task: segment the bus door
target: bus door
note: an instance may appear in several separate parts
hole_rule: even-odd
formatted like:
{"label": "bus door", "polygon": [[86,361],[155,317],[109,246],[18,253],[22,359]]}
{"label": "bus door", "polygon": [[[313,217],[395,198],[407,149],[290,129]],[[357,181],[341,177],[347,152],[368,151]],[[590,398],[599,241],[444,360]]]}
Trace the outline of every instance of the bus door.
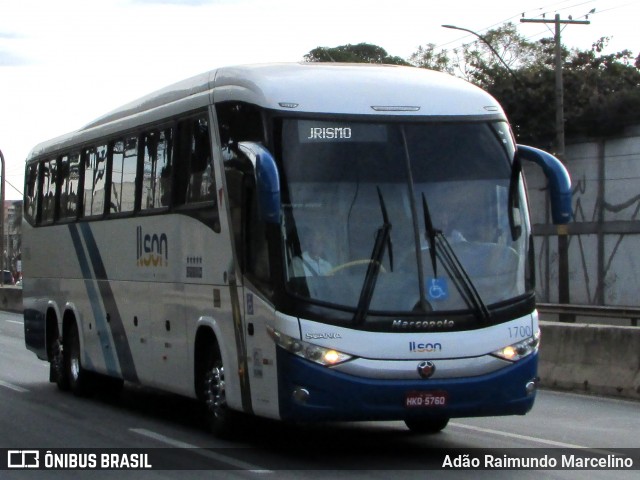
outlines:
{"label": "bus door", "polygon": [[252,292],[249,288],[245,288],[245,335],[248,360],[248,375],[251,388],[252,409],[255,414],[274,418],[278,418],[279,411],[278,404],[275,352],[275,344],[268,335],[266,326],[274,324],[274,308],[259,295]]}
{"label": "bus door", "polygon": [[242,364],[240,370],[244,376],[240,382],[244,384],[243,401],[245,411],[247,408],[246,389],[250,388],[251,409],[254,413],[266,416],[277,417],[278,411],[275,366],[275,345],[267,335],[267,325],[273,324],[275,309],[267,300],[270,287],[271,269],[266,232],[267,226],[263,213],[261,191],[257,184],[258,173],[256,168],[259,161],[256,152],[246,147],[253,144],[241,143],[238,150],[233,154],[233,159],[225,162],[225,173],[229,198],[230,222],[234,242],[236,263],[239,267],[242,278],[242,285],[238,287],[238,294],[242,303],[242,331],[237,341],[239,349],[245,351],[239,357]]}

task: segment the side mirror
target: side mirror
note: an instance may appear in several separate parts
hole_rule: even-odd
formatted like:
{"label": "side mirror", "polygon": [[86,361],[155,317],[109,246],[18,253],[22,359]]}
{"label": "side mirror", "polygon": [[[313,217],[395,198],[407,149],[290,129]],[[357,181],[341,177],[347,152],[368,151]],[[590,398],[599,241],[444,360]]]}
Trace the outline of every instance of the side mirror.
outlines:
{"label": "side mirror", "polygon": [[256,178],[256,185],[258,200],[259,218],[267,223],[279,224],[281,219],[281,206],[279,173],[274,159],[271,153],[262,145],[254,142],[241,142],[237,145],[242,150],[253,164]]}
{"label": "side mirror", "polygon": [[566,224],[570,222],[572,215],[572,203],[571,180],[567,170],[559,159],[544,151],[533,147],[522,145],[517,145],[517,154],[522,159],[534,162],[541,167],[549,182],[551,202],[552,218],[554,224]]}

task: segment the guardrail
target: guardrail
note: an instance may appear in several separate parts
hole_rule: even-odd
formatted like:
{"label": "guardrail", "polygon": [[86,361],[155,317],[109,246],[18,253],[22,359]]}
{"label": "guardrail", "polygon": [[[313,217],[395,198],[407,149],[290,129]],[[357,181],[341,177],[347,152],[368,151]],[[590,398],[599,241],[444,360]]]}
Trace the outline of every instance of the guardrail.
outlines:
{"label": "guardrail", "polygon": [[638,319],[640,319],[640,307],[610,306],[576,305],[566,304],[537,303],[537,308],[540,313],[547,314],[557,314],[564,318],[564,321],[575,322],[575,317],[582,316],[608,318],[626,319],[630,320],[632,326],[638,326]]}

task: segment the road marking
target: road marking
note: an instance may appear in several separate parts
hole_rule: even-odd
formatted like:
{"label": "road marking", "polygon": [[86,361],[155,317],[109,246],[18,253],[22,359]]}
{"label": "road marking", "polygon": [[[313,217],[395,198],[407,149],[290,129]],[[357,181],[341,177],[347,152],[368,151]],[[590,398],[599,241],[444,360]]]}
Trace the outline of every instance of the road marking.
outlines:
{"label": "road marking", "polygon": [[0,386],[22,393],[29,392],[29,390],[19,386],[0,380]]}
{"label": "road marking", "polygon": [[22,325],[25,323],[23,321],[9,320],[5,320],[6,322],[11,323]]}
{"label": "road marking", "polygon": [[487,433],[502,436],[538,443],[549,445],[554,447],[583,449],[587,447],[544,439],[529,436],[490,429],[456,423],[450,423],[451,426],[483,433]]}
{"label": "road marking", "polygon": [[448,425],[463,429],[464,429],[501,436],[537,443],[548,445],[553,447],[557,447],[571,449],[581,449],[590,451],[602,455],[608,455],[609,454],[622,455],[618,453],[604,449],[591,448],[580,445],[566,443],[524,435],[495,430],[457,423],[451,423]]}
{"label": "road marking", "polygon": [[264,469],[258,466],[239,460],[184,442],[166,436],[150,430],[144,429],[131,428],[129,430],[135,433],[158,441],[177,448],[194,449],[194,452],[200,455],[231,466],[256,473],[273,473],[273,471]]}

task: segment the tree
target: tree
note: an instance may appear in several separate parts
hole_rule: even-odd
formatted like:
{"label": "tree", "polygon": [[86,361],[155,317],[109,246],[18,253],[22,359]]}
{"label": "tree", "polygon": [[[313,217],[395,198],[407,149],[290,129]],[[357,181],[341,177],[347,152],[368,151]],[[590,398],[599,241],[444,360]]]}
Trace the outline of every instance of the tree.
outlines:
{"label": "tree", "polygon": [[435,44],[429,43],[424,47],[420,46],[417,52],[413,53],[410,58],[410,63],[415,66],[447,73],[452,74],[454,73],[454,67],[448,54],[448,51],[443,49],[439,52],[435,52]]}
{"label": "tree", "polygon": [[567,120],[572,120],[567,126],[567,134],[609,135],[618,131],[630,123],[640,121],[640,69],[629,50],[625,50],[612,54],[601,54],[610,39],[603,37],[593,44],[589,51],[574,51],[565,65],[565,89],[569,106]]}
{"label": "tree", "polygon": [[[432,43],[422,47],[409,58],[414,65],[457,74],[491,93],[502,105],[511,121],[513,130],[519,142],[531,144],[546,149],[552,149],[555,137],[554,48],[553,40],[548,38],[533,43],[518,34],[515,25],[509,23],[483,34],[483,38],[492,48],[480,39],[453,51],[451,57],[446,51],[436,52]],[[568,136],[589,135],[609,135],[618,131],[628,124],[640,121],[640,56],[634,59],[630,51],[626,50],[613,54],[603,54],[609,38],[601,38],[588,50],[562,50],[563,59],[565,132]],[[499,54],[499,60],[493,50]]]}
{"label": "tree", "polygon": [[317,47],[304,56],[305,62],[334,62],[357,63],[396,64],[397,65],[409,65],[409,63],[400,57],[388,55],[387,51],[379,46],[366,43],[361,43],[356,45],[349,44],[336,47]]}
{"label": "tree", "polygon": [[511,72],[522,68],[539,66],[544,60],[545,50],[543,44],[530,41],[518,33],[516,26],[512,23],[507,23],[496,29],[490,30],[482,35],[483,40],[477,39],[469,44],[463,45],[462,50],[457,53],[457,60],[454,65],[465,79],[483,88],[487,88],[492,85],[497,77],[504,75],[513,76]]}

